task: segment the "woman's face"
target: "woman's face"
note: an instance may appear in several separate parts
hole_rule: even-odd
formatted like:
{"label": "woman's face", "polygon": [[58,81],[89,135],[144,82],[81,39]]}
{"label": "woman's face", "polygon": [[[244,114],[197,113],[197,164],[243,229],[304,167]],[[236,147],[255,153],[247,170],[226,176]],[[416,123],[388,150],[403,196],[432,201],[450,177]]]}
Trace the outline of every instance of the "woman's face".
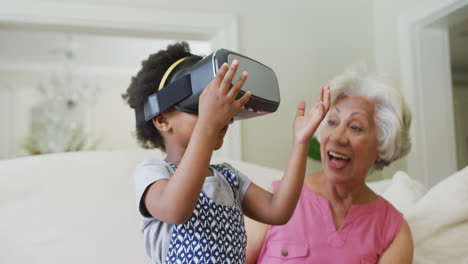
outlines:
{"label": "woman's face", "polygon": [[378,146],[376,134],[376,127],[374,119],[374,114],[375,102],[359,96],[351,96],[349,97],[342,97],[337,100],[330,110],[326,123],[322,130],[321,137],[321,149],[322,163],[326,177],[334,183],[346,183],[359,181],[364,181],[367,174],[375,161],[379,159],[378,154]]}

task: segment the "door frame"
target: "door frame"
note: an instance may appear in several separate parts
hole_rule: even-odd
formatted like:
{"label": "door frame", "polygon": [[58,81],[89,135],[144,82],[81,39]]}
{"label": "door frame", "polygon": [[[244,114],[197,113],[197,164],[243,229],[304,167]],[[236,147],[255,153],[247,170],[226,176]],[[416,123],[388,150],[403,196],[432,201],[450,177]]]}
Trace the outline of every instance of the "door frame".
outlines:
{"label": "door frame", "polygon": [[403,13],[399,18],[399,30],[400,64],[402,87],[402,91],[411,109],[413,117],[411,130],[412,138],[412,149],[407,158],[407,166],[409,175],[418,179],[428,186],[433,185],[457,171],[457,167],[454,117],[449,45],[449,28],[465,19],[468,11],[468,0],[432,0],[426,1]]}

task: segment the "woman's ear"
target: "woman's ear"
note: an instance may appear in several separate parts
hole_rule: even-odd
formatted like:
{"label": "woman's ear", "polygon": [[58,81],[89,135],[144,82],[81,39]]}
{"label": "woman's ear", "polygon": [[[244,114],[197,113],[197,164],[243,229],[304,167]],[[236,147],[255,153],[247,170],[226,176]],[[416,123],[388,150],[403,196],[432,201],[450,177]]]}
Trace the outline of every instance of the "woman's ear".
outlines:
{"label": "woman's ear", "polygon": [[171,129],[171,127],[166,116],[163,112],[152,119],[152,121],[155,127],[161,132],[169,132]]}

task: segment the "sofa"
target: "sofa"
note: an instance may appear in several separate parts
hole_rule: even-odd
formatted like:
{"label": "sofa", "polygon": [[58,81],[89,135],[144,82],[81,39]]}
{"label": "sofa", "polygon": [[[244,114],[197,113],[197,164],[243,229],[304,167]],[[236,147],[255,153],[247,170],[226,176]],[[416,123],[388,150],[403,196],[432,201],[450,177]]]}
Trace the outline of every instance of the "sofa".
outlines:
{"label": "sofa", "polygon": [[[10,264],[35,263],[41,264],[108,263],[151,263],[144,251],[142,236],[138,228],[138,221],[132,173],[136,165],[147,157],[163,157],[162,153],[155,151],[98,151],[94,152],[76,152],[31,156],[0,161],[0,263]],[[429,190],[400,170],[390,179],[369,183],[370,187],[395,205],[405,216],[412,229],[415,247],[414,263],[468,263],[468,167],[447,178]],[[281,178],[282,171],[236,160],[226,160],[261,186],[267,188],[273,180]],[[213,163],[224,161],[214,158]]]}

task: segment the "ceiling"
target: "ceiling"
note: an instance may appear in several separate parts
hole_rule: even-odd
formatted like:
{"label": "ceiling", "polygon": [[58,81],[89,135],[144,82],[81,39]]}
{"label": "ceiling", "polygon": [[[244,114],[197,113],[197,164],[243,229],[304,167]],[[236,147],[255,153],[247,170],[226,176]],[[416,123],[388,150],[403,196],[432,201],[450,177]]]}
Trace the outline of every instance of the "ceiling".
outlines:
{"label": "ceiling", "polygon": [[[68,34],[59,32],[0,29],[0,71],[17,71],[50,72],[62,68],[67,64],[73,66],[74,71],[78,72],[106,74],[135,74],[139,69],[142,61],[150,55],[165,47],[176,40],[166,39],[116,36],[89,34]],[[202,55],[210,53],[211,47],[207,41],[188,41],[193,53]]]}

